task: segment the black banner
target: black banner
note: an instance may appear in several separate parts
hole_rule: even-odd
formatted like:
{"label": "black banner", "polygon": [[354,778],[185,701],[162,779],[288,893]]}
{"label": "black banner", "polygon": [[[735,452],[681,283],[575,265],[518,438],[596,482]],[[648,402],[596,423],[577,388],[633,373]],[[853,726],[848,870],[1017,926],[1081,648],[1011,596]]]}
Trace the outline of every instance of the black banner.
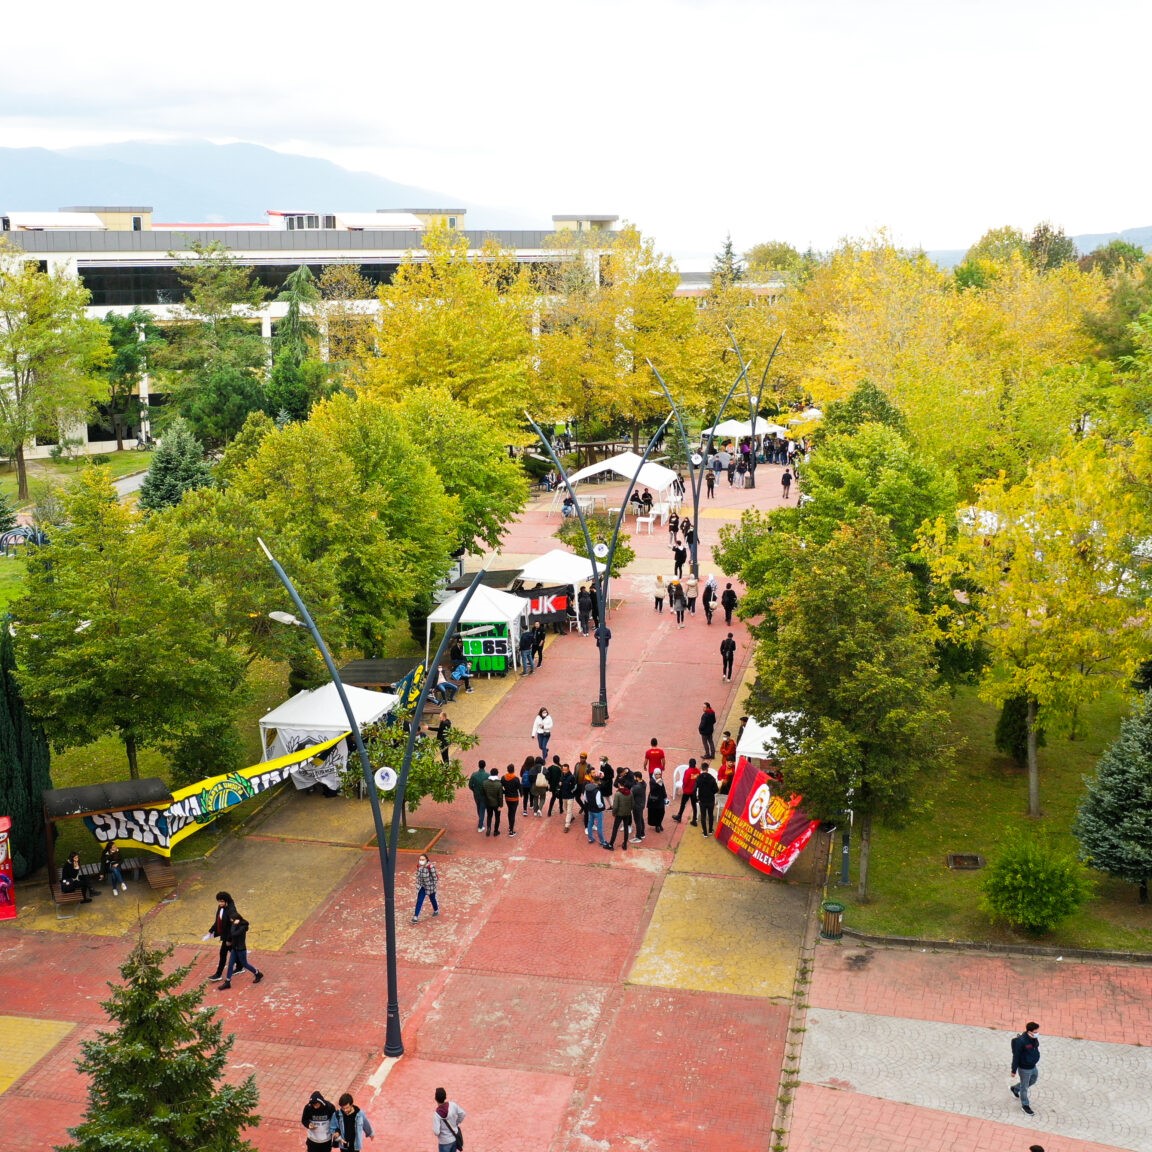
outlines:
{"label": "black banner", "polygon": [[544,625],[563,624],[567,621],[571,590],[570,586],[552,586],[529,589],[522,588],[517,590],[517,594],[530,600],[529,617],[529,626],[539,621]]}

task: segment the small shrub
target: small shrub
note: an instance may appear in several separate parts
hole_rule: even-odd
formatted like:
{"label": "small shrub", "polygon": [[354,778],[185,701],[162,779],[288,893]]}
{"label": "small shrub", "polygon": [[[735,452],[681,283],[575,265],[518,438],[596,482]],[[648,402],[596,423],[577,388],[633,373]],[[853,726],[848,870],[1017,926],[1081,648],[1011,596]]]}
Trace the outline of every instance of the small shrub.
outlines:
{"label": "small shrub", "polygon": [[101,466],[111,464],[111,457],[107,454],[101,453],[90,457],[90,463],[95,466]]}
{"label": "small shrub", "polygon": [[985,907],[992,917],[1035,935],[1043,934],[1078,909],[1091,893],[1087,874],[1073,856],[1057,852],[1044,842],[1016,837],[1012,840],[988,870],[984,885]]}

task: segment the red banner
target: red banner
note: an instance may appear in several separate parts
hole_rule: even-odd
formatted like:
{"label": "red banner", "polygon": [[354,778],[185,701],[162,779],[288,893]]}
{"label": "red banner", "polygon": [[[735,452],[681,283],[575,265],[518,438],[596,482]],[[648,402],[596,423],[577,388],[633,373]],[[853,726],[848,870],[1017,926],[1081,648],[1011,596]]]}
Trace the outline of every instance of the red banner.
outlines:
{"label": "red banner", "polygon": [[716,828],[716,839],[753,867],[765,873],[785,873],[812,836],[818,822],[810,819],[799,810],[802,797],[778,791],[780,785],[742,756],[738,760],[727,801]]}
{"label": "red banner", "polygon": [[10,831],[12,822],[9,816],[0,816],[0,920],[16,918],[17,912],[13,879],[13,865],[11,855]]}

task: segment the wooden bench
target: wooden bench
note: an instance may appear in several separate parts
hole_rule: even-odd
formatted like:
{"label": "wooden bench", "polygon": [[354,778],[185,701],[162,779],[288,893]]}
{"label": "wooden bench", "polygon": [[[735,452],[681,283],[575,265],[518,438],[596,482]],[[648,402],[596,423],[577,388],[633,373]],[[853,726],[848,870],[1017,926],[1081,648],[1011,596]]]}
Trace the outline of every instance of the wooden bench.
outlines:
{"label": "wooden bench", "polygon": [[160,857],[144,860],[143,870],[150,887],[154,889],[164,889],[175,888],[178,883],[178,878],[170,860]]}

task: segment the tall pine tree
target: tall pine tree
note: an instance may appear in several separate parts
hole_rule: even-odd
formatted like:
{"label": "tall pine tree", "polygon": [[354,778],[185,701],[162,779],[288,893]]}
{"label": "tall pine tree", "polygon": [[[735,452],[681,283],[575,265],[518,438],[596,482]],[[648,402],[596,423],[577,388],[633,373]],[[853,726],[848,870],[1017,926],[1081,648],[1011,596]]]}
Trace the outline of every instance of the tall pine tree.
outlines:
{"label": "tall pine tree", "polygon": [[0,769],[0,813],[12,816],[11,843],[14,875],[19,879],[34,871],[45,863],[47,857],[42,792],[52,787],[50,772],[50,750],[43,729],[29,717],[15,675],[16,661],[8,617],[0,621]]}
{"label": "tall pine tree", "polygon": [[1148,881],[1152,871],[1152,693],[1146,693],[1134,714],[1122,722],[1120,735],[1099,760],[1095,776],[1088,780],[1073,829],[1080,842],[1080,858],[1090,865],[1116,878],[1138,885],[1140,903],[1148,903]]}
{"label": "tall pine tree", "polygon": [[203,447],[185,420],[177,417],[167,428],[159,446],[155,452],[140,491],[139,503],[142,508],[153,511],[178,504],[186,491],[211,484],[211,471],[205,459]]}
{"label": "tall pine tree", "polygon": [[102,1006],[116,1027],[83,1044],[77,1067],[90,1078],[88,1106],[84,1122],[69,1131],[74,1143],[60,1147],[59,1152],[250,1152],[253,1146],[241,1134],[260,1121],[254,1110],[259,1098],[252,1075],[236,1086],[221,1083],[235,1037],[225,1037],[215,1010],[201,1006],[206,989],[199,983],[181,989],[192,965],[181,966],[166,974],[163,966],[173,948],[150,949],[141,937],[120,970],[124,981]]}

